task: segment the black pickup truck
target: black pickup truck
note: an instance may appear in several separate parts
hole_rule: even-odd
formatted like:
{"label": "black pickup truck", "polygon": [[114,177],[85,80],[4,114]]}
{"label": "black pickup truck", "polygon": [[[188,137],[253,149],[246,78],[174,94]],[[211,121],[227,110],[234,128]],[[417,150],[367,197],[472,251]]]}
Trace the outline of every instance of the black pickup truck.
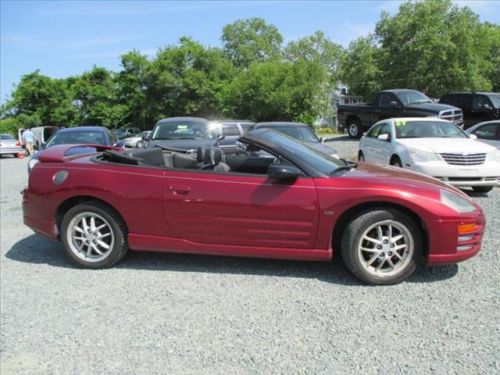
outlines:
{"label": "black pickup truck", "polygon": [[463,115],[462,110],[453,106],[434,102],[422,93],[416,90],[400,89],[393,89],[379,92],[375,97],[373,103],[350,105],[338,105],[337,116],[338,127],[340,130],[347,129],[348,133],[351,138],[360,138],[365,130],[369,129],[373,124],[383,119],[401,117],[437,117],[445,120],[452,121],[459,126],[463,126]]}

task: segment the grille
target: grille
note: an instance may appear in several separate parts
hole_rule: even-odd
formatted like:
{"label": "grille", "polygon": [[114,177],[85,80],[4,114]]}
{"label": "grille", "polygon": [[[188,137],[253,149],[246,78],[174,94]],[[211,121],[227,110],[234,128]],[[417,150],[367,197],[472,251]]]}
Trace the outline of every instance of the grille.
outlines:
{"label": "grille", "polygon": [[485,162],[486,154],[484,153],[472,154],[468,154],[464,155],[462,154],[444,153],[440,153],[441,157],[449,164],[454,165],[467,165],[465,166],[474,165],[480,165]]}
{"label": "grille", "polygon": [[440,118],[446,120],[454,122],[462,122],[463,118],[463,114],[462,110],[447,110],[440,113]]}

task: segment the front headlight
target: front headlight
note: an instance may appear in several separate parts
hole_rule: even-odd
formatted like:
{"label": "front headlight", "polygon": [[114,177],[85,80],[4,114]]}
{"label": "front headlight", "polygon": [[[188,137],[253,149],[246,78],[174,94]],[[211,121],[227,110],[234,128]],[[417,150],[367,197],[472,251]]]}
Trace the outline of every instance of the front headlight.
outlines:
{"label": "front headlight", "polygon": [[441,160],[439,155],[437,153],[424,151],[415,149],[410,149],[409,152],[411,159],[415,162],[422,162],[437,161]]}
{"label": "front headlight", "polygon": [[492,162],[496,162],[500,163],[500,151],[498,150],[494,150],[494,151],[487,154],[486,161]]}
{"label": "front headlight", "polygon": [[443,204],[447,206],[460,213],[466,213],[475,211],[476,207],[468,200],[454,193],[447,190],[442,189],[440,192],[440,199]]}
{"label": "front headlight", "polygon": [[35,165],[39,163],[39,160],[37,159],[33,159],[32,157],[28,163],[28,172],[31,172],[35,166]]}

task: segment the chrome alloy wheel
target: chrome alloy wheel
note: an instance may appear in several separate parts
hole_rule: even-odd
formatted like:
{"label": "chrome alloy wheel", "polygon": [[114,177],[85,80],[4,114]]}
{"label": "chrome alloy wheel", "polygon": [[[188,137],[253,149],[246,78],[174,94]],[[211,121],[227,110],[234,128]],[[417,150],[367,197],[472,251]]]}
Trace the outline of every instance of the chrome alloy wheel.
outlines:
{"label": "chrome alloy wheel", "polygon": [[414,239],[409,229],[401,223],[393,220],[386,220],[374,224],[364,231],[358,244],[357,252],[362,265],[368,273],[381,277],[389,277],[399,273],[407,267],[413,257],[414,249]]}
{"label": "chrome alloy wheel", "polygon": [[88,262],[99,262],[109,256],[114,245],[114,235],[111,226],[108,221],[98,214],[93,212],[83,212],[76,215],[71,220],[67,228],[67,238],[70,249],[76,256]]}
{"label": "chrome alloy wheel", "polygon": [[356,137],[358,134],[358,128],[357,124],[353,124],[355,123],[351,124],[350,123],[348,130],[349,134],[353,137]]}

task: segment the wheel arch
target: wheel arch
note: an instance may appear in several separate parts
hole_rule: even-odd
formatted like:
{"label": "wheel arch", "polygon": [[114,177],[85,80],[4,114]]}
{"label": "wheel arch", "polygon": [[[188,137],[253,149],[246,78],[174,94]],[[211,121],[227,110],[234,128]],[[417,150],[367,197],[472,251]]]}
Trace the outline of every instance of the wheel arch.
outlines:
{"label": "wheel arch", "polygon": [[397,210],[411,217],[419,227],[423,236],[423,245],[424,243],[423,252],[424,256],[427,257],[429,249],[429,238],[428,229],[424,221],[417,213],[405,206],[397,203],[387,202],[379,202],[364,202],[349,208],[342,213],[336,221],[333,229],[332,238],[332,247],[334,251],[334,257],[336,253],[340,253],[340,247],[343,233],[349,223],[356,217],[365,212],[380,209],[392,209]]}
{"label": "wheel arch", "polygon": [[346,125],[348,126],[351,120],[357,121],[357,122],[361,127],[361,121],[359,117],[355,115],[351,114],[347,116],[346,121]]}
{"label": "wheel arch", "polygon": [[111,205],[107,202],[99,198],[93,196],[85,195],[80,195],[78,196],[74,196],[67,199],[60,204],[57,209],[56,216],[56,224],[59,234],[60,232],[61,224],[64,216],[67,211],[79,204],[93,201],[105,206],[114,211],[119,217],[122,221],[128,233],[128,228],[127,223],[124,218],[116,208]]}

